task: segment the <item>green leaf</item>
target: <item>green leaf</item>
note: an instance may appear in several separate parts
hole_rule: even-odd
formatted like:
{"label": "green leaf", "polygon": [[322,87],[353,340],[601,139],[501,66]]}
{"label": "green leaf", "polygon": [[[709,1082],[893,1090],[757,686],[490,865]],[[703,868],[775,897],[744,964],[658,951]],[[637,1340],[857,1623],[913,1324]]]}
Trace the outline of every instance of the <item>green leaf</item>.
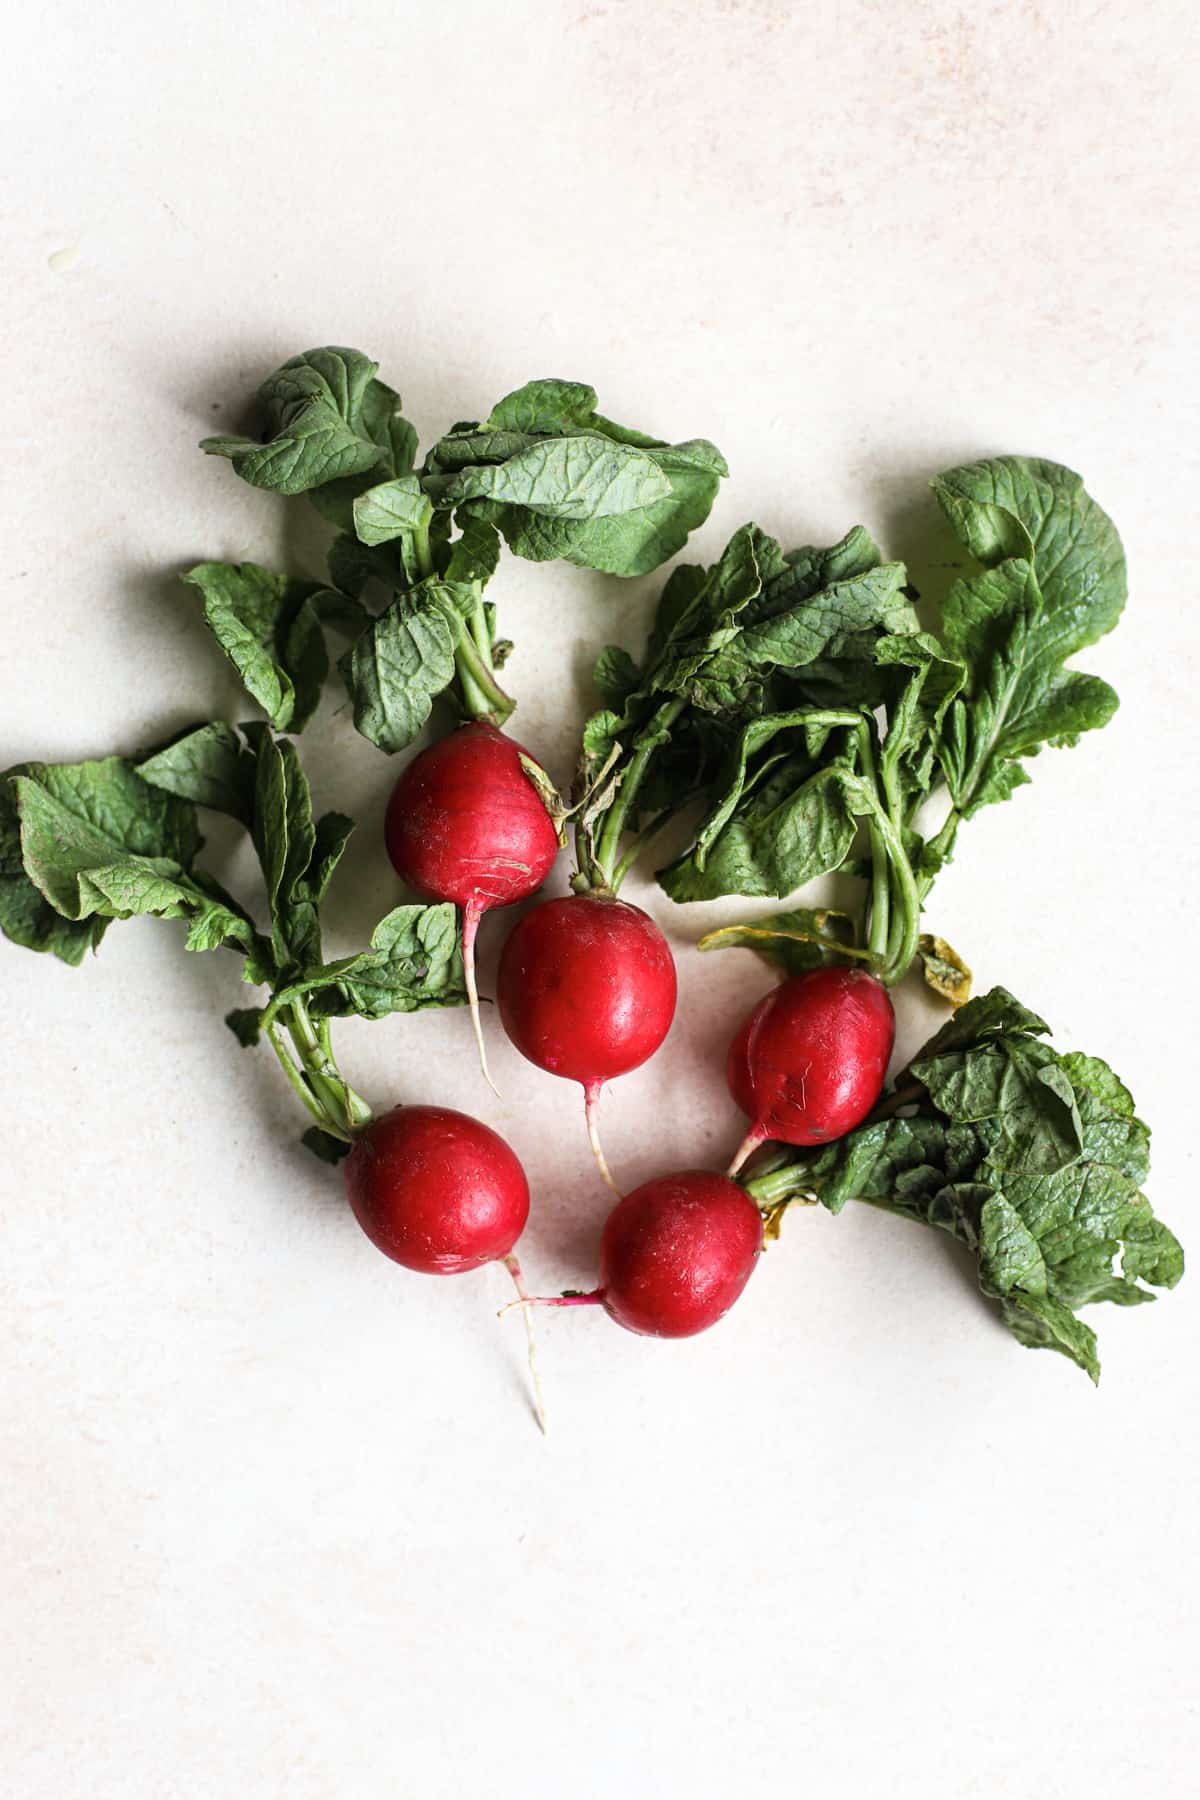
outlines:
{"label": "green leaf", "polygon": [[631,446],[616,444],[599,435],[583,434],[537,440],[500,463],[472,466],[446,478],[438,491],[438,503],[453,505],[472,500],[486,500],[521,508],[553,520],[597,520],[646,507],[671,494],[671,482],[652,455]]}
{"label": "green leaf", "polygon": [[703,936],[696,947],[701,951],[733,947],[750,949],[791,977],[824,964],[866,955],[856,949],[854,924],[848,915],[834,910],[799,908],[742,924],[720,928]]}
{"label": "green leaf", "polygon": [[1059,662],[1101,638],[1118,623],[1127,594],[1125,556],[1113,521],[1087,493],[1079,474],[1046,459],[1005,456],[953,469],[933,479],[934,493],[955,530],[977,561],[990,568],[1013,556],[1035,567],[1047,609],[1043,632],[1046,660]]}
{"label": "green leaf", "polygon": [[985,569],[953,585],[944,606],[944,633],[949,650],[966,665],[965,687],[948,714],[939,755],[956,808],[967,818],[983,805],[1006,799],[1028,778],[1018,760],[1036,754],[1044,744],[1072,745],[1084,731],[1104,726],[1117,708],[1117,697],[1104,681],[1064,669],[1066,659],[1110,631],[1120,616],[1126,593],[1124,554],[1114,527],[1071,471],[1040,459],[999,458],[951,471],[935,480],[934,490],[953,527]]}
{"label": "green leaf", "polygon": [[165,747],[135,764],[141,780],[185,800],[226,814],[250,826],[253,815],[254,759],[244,748],[235,729],[219,720],[186,730]]}
{"label": "green leaf", "polygon": [[15,945],[51,954],[71,966],[78,966],[89,948],[97,949],[110,920],[95,915],[80,921],[67,919],[47,901],[26,872],[21,854],[20,821],[12,779],[16,775],[36,776],[43,765],[24,763],[0,775],[0,929]]}
{"label": "green leaf", "polygon": [[257,1008],[233,1009],[225,1015],[225,1022],[243,1048],[249,1048],[257,1045],[261,1038],[262,1008]]}
{"label": "green leaf", "polygon": [[958,1123],[993,1122],[999,1132],[992,1151],[992,1162],[1003,1171],[1054,1172],[1077,1158],[1082,1147],[1082,1128],[1072,1087],[1049,1047],[1026,1037],[1003,1037],[995,1042],[921,1058],[910,1066],[913,1076],[926,1086],[936,1108]]}
{"label": "green leaf", "polygon": [[649,573],[684,547],[689,534],[706,520],[727,467],[716,447],[701,440],[648,452],[670,485],[663,497],[614,516],[577,520],[550,518],[513,507],[501,508],[498,521],[512,552],[534,561],[562,559],[574,565],[626,577]]}
{"label": "green leaf", "polygon": [[415,474],[409,474],[369,488],[352,502],[354,528],[359,541],[370,547],[386,543],[404,534],[427,529],[434,511]]}
{"label": "green leaf", "polygon": [[640,670],[630,654],[620,646],[609,645],[602,650],[593,667],[593,681],[606,707],[618,713],[622,711],[629,697],[638,687],[640,680]]}
{"label": "green leaf", "polygon": [[458,584],[487,584],[499,564],[501,540],[494,526],[465,510],[455,517],[462,534],[450,544],[443,574],[447,582]]}
{"label": "green leaf", "polygon": [[1075,1316],[1079,1307],[1102,1301],[1128,1306],[1147,1303],[1155,1286],[1172,1287],[1183,1274],[1183,1253],[1140,1189],[1149,1172],[1149,1132],[1135,1114],[1129,1092],[1103,1061],[1076,1053],[1060,1057],[1038,1040],[1045,1023],[999,988],[963,1006],[912,1064],[912,1074],[930,1084],[924,1091],[905,1072],[879,1110],[886,1114],[815,1154],[795,1157],[797,1189],[814,1190],[832,1212],[855,1198],[951,1232],[977,1257],[981,1289],[1001,1302],[1002,1318],[1021,1343],[1064,1352],[1096,1379],[1099,1371],[1094,1333]]}
{"label": "green leaf", "polygon": [[230,943],[249,950],[254,940],[253,926],[213,882],[188,873],[198,842],[192,808],[141,781],[131,763],[115,757],[75,765],[39,766],[11,782],[19,816],[22,860],[29,878],[50,903],[68,919],[125,918],[143,914],[189,919],[187,949],[204,950]]}
{"label": "green leaf", "polygon": [[399,906],[384,918],[372,934],[371,949],[320,969],[308,970],[297,977],[296,988],[314,995],[317,1009],[327,1014],[355,1014],[372,1020],[393,1013],[464,1004],[466,997],[456,908],[448,903],[428,906]]}
{"label": "green leaf", "polygon": [[592,426],[597,398],[595,390],[586,384],[556,379],[540,379],[529,383],[505,397],[493,409],[487,424],[493,429],[531,434],[563,434]]}
{"label": "green leaf", "polygon": [[405,748],[416,738],[428,719],[433,701],[454,679],[457,636],[453,608],[439,584],[429,584],[411,594],[402,594],[372,623],[338,664],[353,702],[355,728],[389,754]]}
{"label": "green leaf", "polygon": [[[831,760],[821,764],[806,748],[805,728],[816,714],[803,710],[756,719],[741,732],[717,782],[717,799],[697,832],[694,847],[657,876],[670,897],[681,902],[735,894],[779,898],[839,866],[849,852],[857,829],[855,809],[847,784],[852,768],[841,732]],[[786,745],[782,755],[752,777],[751,761],[780,740]]]}
{"label": "green leaf", "polygon": [[321,1161],[331,1166],[335,1166],[351,1153],[352,1144],[323,1131],[318,1127],[314,1126],[302,1133],[301,1143]]}
{"label": "green leaf", "polygon": [[212,562],[199,564],[181,578],[202,594],[206,620],[216,639],[235,666],[247,690],[262,707],[277,730],[301,730],[316,709],[329,666],[320,624],[318,600],[327,593],[319,584],[297,581],[251,563],[229,564]]}
{"label": "green leaf", "polygon": [[262,384],[257,395],[265,417],[265,442],[226,436],[206,438],[200,447],[209,453],[230,458],[237,473],[252,485],[283,494],[299,494],[376,467],[384,458],[392,441],[389,425],[399,397],[375,378],[378,365],[359,351],[327,346],[291,358]]}

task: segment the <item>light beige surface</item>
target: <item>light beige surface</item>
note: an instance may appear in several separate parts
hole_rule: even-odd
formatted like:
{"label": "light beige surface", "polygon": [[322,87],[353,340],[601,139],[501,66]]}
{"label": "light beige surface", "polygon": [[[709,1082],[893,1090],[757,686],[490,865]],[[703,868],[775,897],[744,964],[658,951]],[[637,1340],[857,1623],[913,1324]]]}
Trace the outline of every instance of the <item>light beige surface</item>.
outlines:
{"label": "light beige surface", "polygon": [[[588,1315],[541,1322],[552,1436],[541,1442],[527,1417],[520,1331],[494,1272],[440,1285],[397,1272],[364,1243],[327,1175],[295,1148],[290,1096],[266,1059],[239,1055],[220,1019],[238,997],[231,958],[184,959],[173,926],[115,927],[98,960],[76,973],[1,944],[4,1683],[0,1788],[16,1800],[325,1800],[780,1795],[1168,1800],[1196,1791],[1196,1294],[1099,1317],[1104,1385],[1007,1340],[942,1241],[874,1214],[795,1217],[726,1325],[692,1345],[647,1345]],[[536,373],[590,379],[613,416],[722,444],[734,473],[695,549],[708,556],[747,515],[792,542],[829,540],[861,517],[899,555],[920,546],[930,471],[996,449],[1041,452],[1080,467],[1127,537],[1134,599],[1121,631],[1084,660],[1123,694],[1114,726],[1076,751],[1043,756],[1032,787],[972,824],[935,896],[931,925],[1128,1080],[1155,1128],[1155,1201],[1196,1242],[1194,1030],[1196,648],[1195,37],[1185,4],[404,4],[68,4],[10,20],[3,185],[4,668],[0,763],[124,748],[241,702],[171,573],[200,556],[312,557],[278,502],[245,489],[193,445],[282,355],[330,338],[371,349],[425,436]],[[502,1104],[474,1076],[465,1015],[345,1029],[345,1061],[370,1095],[458,1101],[508,1133],[537,1189],[526,1259],[539,1287],[586,1283],[605,1198],[590,1169],[576,1093],[524,1065],[492,1031]],[[738,1129],[719,1074],[724,1040],[767,976],[734,953],[701,964],[687,947],[717,910],[659,905],[681,954],[681,1015],[665,1053],[605,1097],[607,1148],[625,1178],[726,1155]],[[635,645],[655,586],[510,564],[498,579],[524,738],[565,778],[593,651],[610,636]],[[328,707],[306,740],[320,800],[361,815],[334,943],[349,946],[394,893],[376,843],[391,768]],[[934,1012],[906,991],[901,1042],[915,1043]]]}

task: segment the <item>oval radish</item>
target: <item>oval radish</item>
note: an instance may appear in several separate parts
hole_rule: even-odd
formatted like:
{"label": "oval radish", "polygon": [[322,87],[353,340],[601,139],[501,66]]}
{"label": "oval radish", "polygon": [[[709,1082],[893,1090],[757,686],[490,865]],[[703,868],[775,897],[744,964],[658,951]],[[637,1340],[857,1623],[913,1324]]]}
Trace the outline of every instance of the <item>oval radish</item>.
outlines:
{"label": "oval radish", "polygon": [[894,1041],[895,1017],[888,990],[864,970],[830,966],[813,970],[784,982],[762,1000],[733,1039],[727,1062],[727,1077],[733,1097],[754,1122],[730,1167],[733,1175],[759,1144],[774,1138],[799,1146],[815,1145],[843,1136],[866,1117],[882,1089]]}
{"label": "oval radish", "polygon": [[514,1152],[499,1135],[473,1117],[442,1106],[399,1106],[372,1121],[358,1135],[343,1167],[346,1189],[354,1214],[367,1236],[386,1255],[409,1269],[430,1274],[457,1274],[509,1256],[529,1215],[529,1190],[524,1171]]}
{"label": "oval radish", "polygon": [[482,1070],[489,1080],[475,975],[475,937],[483,912],[527,898],[543,883],[560,848],[557,829],[522,761],[523,748],[491,724],[473,721],[431,745],[408,765],[393,789],[384,825],[389,858],[400,877],[422,897],[453,902],[463,910],[463,969]]}
{"label": "oval radish", "polygon": [[759,1210],[744,1189],[727,1177],[704,1171],[689,1170],[651,1180],[622,1198],[609,1215],[600,1244],[600,1284],[592,1293],[546,1298],[537,1303],[558,1306],[600,1304],[619,1325],[635,1333],[668,1338],[690,1337],[714,1325],[737,1300],[752,1274],[762,1246],[763,1224]]}
{"label": "oval radish", "polygon": [[608,895],[586,893],[545,901],[518,921],[503,948],[496,991],[501,1020],[510,1039],[525,1057],[547,1071],[582,1083],[590,1142],[605,1180],[618,1192],[599,1145],[595,1109],[604,1082],[640,1066],[660,1047],[673,1019],[678,992],[674,961],[664,935],[643,910]]}

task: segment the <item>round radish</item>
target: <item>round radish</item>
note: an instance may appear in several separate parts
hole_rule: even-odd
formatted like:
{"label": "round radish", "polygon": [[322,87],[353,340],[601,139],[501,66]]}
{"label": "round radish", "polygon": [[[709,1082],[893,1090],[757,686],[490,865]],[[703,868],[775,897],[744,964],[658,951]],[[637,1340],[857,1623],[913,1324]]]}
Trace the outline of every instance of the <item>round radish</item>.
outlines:
{"label": "round radish", "polygon": [[727,1077],[734,1099],[753,1121],[729,1172],[734,1174],[755,1148],[770,1138],[801,1146],[820,1144],[845,1135],[869,1113],[882,1088],[894,1040],[895,1017],[886,987],[864,970],[833,966],[819,968],[788,980],[764,998],[735,1036],[727,1060]]}
{"label": "round radish", "polygon": [[476,932],[484,911],[526,898],[540,886],[554,862],[559,846],[557,828],[520,757],[528,753],[492,725],[473,721],[428,747],[407,766],[392,792],[385,824],[386,849],[400,877],[424,898],[450,901],[462,908],[465,979],[481,1064],[487,1076],[486,1056],[479,1016],[474,953]]}
{"label": "round radish", "polygon": [[525,1057],[547,1071],[583,1084],[589,1135],[602,1175],[617,1192],[599,1145],[594,1111],[604,1082],[640,1066],[659,1048],[672,1022],[678,993],[674,961],[663,934],[644,911],[612,896],[586,893],[543,902],[517,923],[504,946],[499,966],[497,996],[501,1020],[510,1039]]}
{"label": "round radish", "polygon": [[729,1178],[705,1171],[686,1171],[649,1181],[620,1200],[605,1223],[600,1252],[600,1284],[592,1293],[548,1298],[541,1304],[566,1305],[601,1304],[618,1324],[635,1333],[668,1338],[691,1337],[716,1323],[731,1308],[750,1278],[762,1246],[763,1218],[746,1191]]}
{"label": "round radish", "polygon": [[435,1274],[457,1274],[509,1256],[525,1224],[529,1209],[529,1188],[520,1162],[505,1141],[484,1124],[456,1110],[435,1106],[400,1106],[370,1122],[358,1135],[343,1167],[348,1198],[360,1226],[380,1251],[411,1270]]}

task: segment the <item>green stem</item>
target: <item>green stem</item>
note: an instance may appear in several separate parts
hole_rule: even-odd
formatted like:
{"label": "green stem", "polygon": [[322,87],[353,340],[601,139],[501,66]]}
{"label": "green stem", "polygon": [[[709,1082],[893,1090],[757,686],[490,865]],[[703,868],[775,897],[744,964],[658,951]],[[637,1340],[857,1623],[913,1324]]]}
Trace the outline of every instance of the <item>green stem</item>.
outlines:
{"label": "green stem", "polygon": [[[879,821],[884,809],[880,808],[872,816],[868,827],[871,849],[872,868],[869,925],[867,948],[872,955],[880,959],[886,958],[889,942],[889,917],[890,895],[889,862]],[[879,793],[879,783],[874,752],[872,724],[865,718],[858,723],[860,754],[864,774],[875,794]]]}
{"label": "green stem", "polygon": [[465,706],[472,718],[500,727],[515,711],[515,703],[499,685],[490,666],[490,647],[486,661],[468,623],[460,633],[455,655],[456,667]]}
{"label": "green stem", "polygon": [[807,1179],[807,1171],[804,1164],[793,1162],[780,1168],[768,1171],[740,1184],[760,1208],[765,1210],[786,1200],[815,1198]]}
{"label": "green stem", "polygon": [[881,813],[877,820],[878,828],[891,863],[891,871],[896,887],[896,897],[903,922],[894,951],[889,948],[887,965],[880,976],[888,987],[899,981],[906,972],[916,952],[921,906],[921,902],[911,864],[898,831],[886,814]]}
{"label": "green stem", "polygon": [[265,1027],[268,1039],[289,1081],[302,1103],[321,1129],[342,1141],[352,1142],[351,1132],[329,1116],[325,1108],[317,1099],[283,1042],[277,1025],[272,1019]]}
{"label": "green stem", "polygon": [[595,864],[603,885],[614,894],[628,869],[618,858],[620,840],[625,828],[625,822],[654,753],[668,737],[670,730],[684,709],[686,702],[681,696],[661,707],[645,731],[621,780],[621,784],[605,819],[596,848]]}
{"label": "green stem", "polygon": [[634,836],[625,852],[618,862],[613,873],[613,892],[617,891],[638,857],[646,846],[669,821],[677,809],[673,807],[668,807],[658,814]]}
{"label": "green stem", "polygon": [[[939,864],[949,859],[963,815],[957,808],[952,808],[935,837],[929,842],[928,850],[937,860]],[[932,885],[937,871],[933,870],[922,876],[919,888],[919,896],[923,899]]]}
{"label": "green stem", "polygon": [[434,574],[435,570],[428,527],[424,526],[414,530],[412,534],[420,578],[425,578]]}

